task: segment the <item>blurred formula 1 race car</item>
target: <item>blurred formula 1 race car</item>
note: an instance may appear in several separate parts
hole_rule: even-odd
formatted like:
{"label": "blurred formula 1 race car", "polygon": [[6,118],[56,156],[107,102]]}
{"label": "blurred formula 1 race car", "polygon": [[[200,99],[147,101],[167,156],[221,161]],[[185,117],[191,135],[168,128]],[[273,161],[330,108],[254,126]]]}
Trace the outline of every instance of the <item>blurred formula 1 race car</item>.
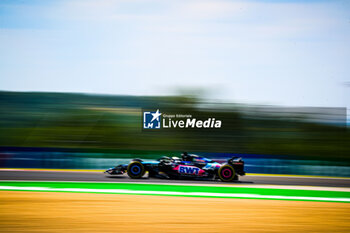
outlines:
{"label": "blurred formula 1 race car", "polygon": [[134,159],[128,164],[119,165],[113,168],[106,170],[105,173],[109,175],[118,175],[127,173],[130,178],[134,179],[138,179],[144,176],[147,171],[150,177],[165,178],[174,179],[189,178],[196,179],[200,178],[207,179],[219,179],[222,181],[227,182],[235,180],[238,180],[238,175],[245,176],[244,167],[244,161],[238,157],[233,157],[227,160],[227,162],[222,164],[206,158],[184,152],[181,157],[163,157],[156,161],[147,162],[140,159]]}

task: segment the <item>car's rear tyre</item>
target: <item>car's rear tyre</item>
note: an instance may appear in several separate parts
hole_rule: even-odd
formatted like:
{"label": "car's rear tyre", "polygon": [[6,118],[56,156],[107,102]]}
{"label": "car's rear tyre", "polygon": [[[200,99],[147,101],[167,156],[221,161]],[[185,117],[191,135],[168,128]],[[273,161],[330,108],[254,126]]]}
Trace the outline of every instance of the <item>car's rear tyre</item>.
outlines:
{"label": "car's rear tyre", "polygon": [[227,164],[221,166],[218,171],[218,175],[221,181],[225,182],[229,182],[235,179],[236,173],[234,169],[231,165]]}
{"label": "car's rear tyre", "polygon": [[137,179],[142,178],[146,171],[144,166],[141,162],[137,161],[134,161],[130,163],[127,168],[127,173],[130,178],[135,179]]}

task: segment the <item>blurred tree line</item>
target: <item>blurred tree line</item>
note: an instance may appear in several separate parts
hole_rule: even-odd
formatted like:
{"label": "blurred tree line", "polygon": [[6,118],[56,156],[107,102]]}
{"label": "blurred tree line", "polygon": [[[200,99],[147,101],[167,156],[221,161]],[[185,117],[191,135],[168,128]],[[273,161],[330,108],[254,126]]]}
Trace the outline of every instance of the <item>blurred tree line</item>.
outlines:
{"label": "blurred tree line", "polygon": [[[349,133],[345,124],[333,124],[319,123],[299,117],[288,117],[277,114],[264,114],[262,110],[248,113],[243,105],[207,103],[193,96],[144,97],[130,96],[94,95],[62,93],[40,93],[0,92],[0,146],[31,147],[73,148],[78,150],[107,152],[113,155],[114,152],[147,151],[145,152],[165,151],[218,152],[281,155],[294,156],[301,159],[334,160],[342,160],[350,162]],[[206,120],[209,116],[222,120],[224,126],[220,129],[177,129],[152,131],[142,130],[142,109],[159,109],[167,114],[174,113],[192,114],[196,118]]]}

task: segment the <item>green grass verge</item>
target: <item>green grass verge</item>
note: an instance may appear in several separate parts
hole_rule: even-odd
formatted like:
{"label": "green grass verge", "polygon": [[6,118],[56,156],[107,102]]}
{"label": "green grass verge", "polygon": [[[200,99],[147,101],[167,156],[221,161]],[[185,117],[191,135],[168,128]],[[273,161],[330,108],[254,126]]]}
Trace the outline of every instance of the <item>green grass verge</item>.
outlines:
{"label": "green grass verge", "polygon": [[[349,201],[339,201],[342,202],[350,202],[350,197],[350,192],[338,191],[305,190],[295,189],[256,188],[240,187],[236,187],[201,186],[179,185],[167,185],[131,183],[110,183],[76,182],[41,182],[9,181],[1,181],[0,186],[8,186],[8,189],[1,189],[4,190],[16,190],[16,187],[35,187],[51,189],[56,192],[78,192],[101,193],[107,193],[112,190],[121,190],[134,193],[124,193],[127,194],[134,194],[141,191],[139,194],[148,195],[158,195],[173,196],[168,192],[175,192],[174,196],[191,196],[231,198],[242,198],[238,195],[245,195],[243,198],[265,199],[274,199],[278,200],[287,199],[296,199],[314,201],[318,199],[327,198],[336,199],[340,198],[349,200]],[[82,189],[82,191],[66,191],[63,189]],[[224,196],[227,194],[237,195],[236,197]],[[27,190],[30,191],[44,191],[42,190]],[[249,195],[255,195],[255,197],[249,197]],[[326,200],[317,200],[320,201],[328,201]],[[140,193],[144,191],[146,193]],[[150,194],[146,192],[152,192]]]}

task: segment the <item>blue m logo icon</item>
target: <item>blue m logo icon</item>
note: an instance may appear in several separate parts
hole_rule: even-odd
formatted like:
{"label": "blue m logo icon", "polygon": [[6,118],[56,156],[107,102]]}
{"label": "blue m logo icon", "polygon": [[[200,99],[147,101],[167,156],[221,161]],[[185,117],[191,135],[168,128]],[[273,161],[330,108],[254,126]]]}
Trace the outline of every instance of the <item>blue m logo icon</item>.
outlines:
{"label": "blue m logo icon", "polygon": [[146,129],[160,129],[161,125],[161,114],[158,109],[156,112],[143,112],[143,128]]}

